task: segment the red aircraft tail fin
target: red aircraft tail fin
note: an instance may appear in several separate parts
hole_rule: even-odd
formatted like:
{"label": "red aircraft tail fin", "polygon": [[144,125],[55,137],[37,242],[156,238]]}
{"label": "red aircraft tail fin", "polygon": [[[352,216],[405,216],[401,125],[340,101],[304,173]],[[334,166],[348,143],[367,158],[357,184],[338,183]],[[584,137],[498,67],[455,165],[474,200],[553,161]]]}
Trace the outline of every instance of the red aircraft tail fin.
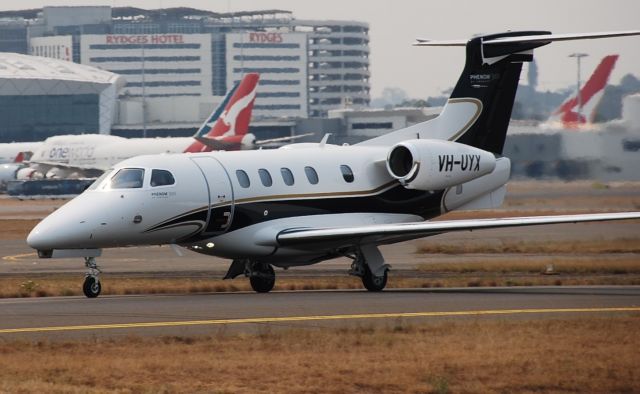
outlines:
{"label": "red aircraft tail fin", "polygon": [[576,94],[565,100],[561,106],[551,115],[551,120],[562,122],[563,126],[570,128],[575,127],[581,124],[590,123],[594,120],[598,105],[603,96],[605,88],[611,73],[619,56],[617,54],[604,57],[589,79],[581,89],[580,93],[582,105],[581,112],[578,108],[578,98]]}
{"label": "red aircraft tail fin", "polygon": [[[216,119],[210,118],[208,123],[203,125],[197,136],[213,139],[221,139],[223,142],[226,138],[235,137],[233,140],[237,140],[239,135],[241,137],[248,133],[249,126],[259,80],[259,74],[255,73],[247,73],[243,78],[237,87],[232,88],[233,93],[219,115]],[[195,140],[184,152],[199,152],[212,151],[211,147]]]}

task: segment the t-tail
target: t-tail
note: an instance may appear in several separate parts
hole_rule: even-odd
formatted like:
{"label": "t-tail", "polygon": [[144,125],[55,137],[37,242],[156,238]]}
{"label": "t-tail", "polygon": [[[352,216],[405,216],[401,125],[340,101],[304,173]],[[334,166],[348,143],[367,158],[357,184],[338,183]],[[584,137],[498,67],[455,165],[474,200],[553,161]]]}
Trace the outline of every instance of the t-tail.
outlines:
{"label": "t-tail", "polygon": [[231,148],[242,140],[248,132],[259,79],[259,74],[255,73],[249,73],[244,75],[241,81],[235,84],[227,93],[220,105],[215,109],[207,120],[203,123],[194,136],[195,141],[184,152],[203,152],[210,151],[214,149],[222,149]]}
{"label": "t-tail", "polygon": [[580,101],[576,93],[563,102],[554,112],[547,123],[565,128],[578,128],[583,124],[593,123],[597,112],[598,107],[604,95],[605,89],[612,71],[618,59],[619,55],[610,55],[603,58],[589,79],[580,90]]}
{"label": "t-tail", "polygon": [[502,153],[522,67],[522,63],[533,61],[533,49],[558,41],[640,35],[640,31],[607,32],[603,33],[555,34],[544,31],[520,31],[478,36],[468,40],[431,41],[419,39],[414,45],[419,46],[455,46],[466,47],[466,60],[464,69],[447,103],[437,118],[363,142],[362,145],[381,145],[390,146],[413,139],[435,139],[455,142],[477,148],[498,155]]}

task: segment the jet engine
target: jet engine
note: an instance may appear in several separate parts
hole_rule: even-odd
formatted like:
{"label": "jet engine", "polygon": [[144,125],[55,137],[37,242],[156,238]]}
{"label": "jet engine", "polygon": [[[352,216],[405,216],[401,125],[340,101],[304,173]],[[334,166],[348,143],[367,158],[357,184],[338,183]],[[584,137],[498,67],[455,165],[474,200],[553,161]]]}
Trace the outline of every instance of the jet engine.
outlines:
{"label": "jet engine", "polygon": [[8,163],[0,165],[0,185],[4,184],[9,181],[17,179],[17,173],[24,165],[20,163]]}
{"label": "jet engine", "polygon": [[497,164],[494,154],[474,147],[454,142],[438,140],[417,139],[402,142],[395,145],[389,152],[386,163],[388,172],[404,186],[409,189],[426,190],[440,190],[467,182],[492,172]]}
{"label": "jet engine", "polygon": [[256,140],[255,136],[251,133],[247,133],[242,137],[240,150],[248,150],[255,149],[255,140]]}

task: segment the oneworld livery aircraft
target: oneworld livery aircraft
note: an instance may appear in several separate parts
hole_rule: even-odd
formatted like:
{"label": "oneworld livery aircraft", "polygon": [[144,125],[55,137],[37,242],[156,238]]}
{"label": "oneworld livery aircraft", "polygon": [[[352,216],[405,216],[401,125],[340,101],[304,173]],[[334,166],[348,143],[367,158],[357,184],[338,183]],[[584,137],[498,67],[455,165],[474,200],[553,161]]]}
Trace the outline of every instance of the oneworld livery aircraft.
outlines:
{"label": "oneworld livery aircraft", "polygon": [[19,177],[23,179],[35,177],[57,178],[97,176],[120,161],[139,155],[162,153],[184,153],[209,152],[213,150],[229,150],[254,149],[260,146],[277,142],[288,141],[306,136],[302,135],[257,141],[254,135],[248,132],[259,79],[259,75],[255,73],[248,73],[229,91],[220,104],[192,137],[154,138],[125,138],[109,135],[90,134],[86,135],[70,135],[50,137],[34,151],[28,167],[20,170]]}
{"label": "oneworld livery aircraft", "polygon": [[386,285],[389,267],[378,248],[382,245],[450,232],[521,226],[640,218],[640,212],[611,213],[468,220],[429,221],[451,210],[469,210],[498,207],[502,203],[510,173],[510,161],[502,153],[522,63],[533,60],[533,50],[554,41],[639,35],[640,31],[588,34],[553,34],[541,30],[486,35],[460,41],[417,41],[418,46],[466,46],[466,62],[463,72],[442,112],[437,118],[351,146],[328,145],[326,136],[320,143],[293,144],[274,150],[140,156],[120,163],[107,172],[86,191],[41,221],[29,234],[27,242],[42,258],[84,256],[88,271],[83,288],[88,297],[97,297],[102,289],[96,260],[102,248],[162,244],[177,244],[203,254],[232,259],[226,278],[245,275],[257,292],[269,292],[275,284],[274,266],[282,268],[312,264],[342,256],[352,258],[351,274],[361,277],[364,287],[371,291],[381,291]]}

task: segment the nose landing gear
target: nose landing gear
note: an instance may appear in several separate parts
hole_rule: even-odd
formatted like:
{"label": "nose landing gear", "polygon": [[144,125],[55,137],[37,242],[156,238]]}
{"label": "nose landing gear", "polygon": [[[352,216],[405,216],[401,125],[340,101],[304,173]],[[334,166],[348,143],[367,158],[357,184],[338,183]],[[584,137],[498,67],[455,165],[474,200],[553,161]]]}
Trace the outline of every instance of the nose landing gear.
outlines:
{"label": "nose landing gear", "polygon": [[85,257],[85,265],[88,269],[83,286],[83,291],[86,297],[91,298],[97,298],[101,291],[101,285],[99,279],[99,275],[101,271],[97,265],[96,261],[94,257]]}

